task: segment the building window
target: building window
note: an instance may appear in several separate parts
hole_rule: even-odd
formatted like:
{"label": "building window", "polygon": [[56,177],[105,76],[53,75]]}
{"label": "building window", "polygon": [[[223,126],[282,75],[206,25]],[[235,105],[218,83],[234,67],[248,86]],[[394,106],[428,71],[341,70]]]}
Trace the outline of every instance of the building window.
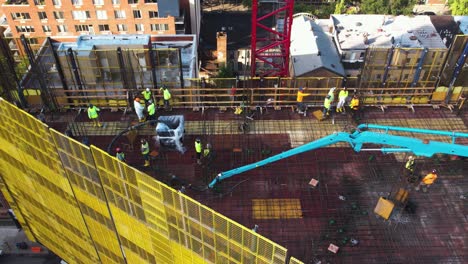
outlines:
{"label": "building window", "polygon": [[78,32],[83,32],[81,31],[89,32],[89,27],[90,29],[89,25],[75,25],[75,30]]}
{"label": "building window", "polygon": [[64,12],[60,11],[55,11],[53,12],[54,14],[54,18],[57,19],[64,19]]}
{"label": "building window", "polygon": [[62,33],[67,32],[68,32],[68,27],[65,25],[59,25],[57,26],[58,32]]}
{"label": "building window", "polygon": [[112,4],[115,5],[120,5],[120,0],[112,0]]}
{"label": "building window", "polygon": [[144,3],[156,3],[159,1],[157,0],[144,0]]}
{"label": "building window", "polygon": [[51,26],[45,25],[43,25],[42,28],[45,33],[47,32],[51,32]]}
{"label": "building window", "polygon": [[47,19],[47,16],[46,12],[38,12],[38,15],[41,21],[42,20]]}
{"label": "building window", "polygon": [[134,18],[142,18],[141,11],[139,10],[133,10],[133,14]]}
{"label": "building window", "polygon": [[125,11],[121,10],[115,10],[114,13],[116,19],[125,19],[126,17]]}
{"label": "building window", "polygon": [[35,32],[34,26],[16,26],[16,30],[19,32],[25,33],[34,32]]}
{"label": "building window", "polygon": [[90,17],[90,12],[88,11],[72,11],[72,13],[73,19],[78,20],[82,20],[89,19]]}
{"label": "building window", "polygon": [[97,9],[96,14],[97,19],[108,19],[107,15],[107,11],[103,10],[98,10]]}
{"label": "building window", "polygon": [[45,0],[34,0],[35,5],[45,5]]}
{"label": "building window", "polygon": [[28,38],[27,41],[29,44],[34,44],[32,45],[39,44],[38,39],[36,38]]}
{"label": "building window", "polygon": [[99,31],[110,31],[110,29],[109,25],[105,24],[101,25],[99,25]]}
{"label": "building window", "polygon": [[137,4],[138,2],[138,0],[128,0],[128,3],[131,4]]}
{"label": "building window", "polygon": [[135,24],[135,27],[136,31],[144,31],[144,25],[142,24]]}
{"label": "building window", "polygon": [[83,0],[71,0],[73,5],[78,5],[79,6],[83,5]]}
{"label": "building window", "polygon": [[53,5],[57,6],[61,6],[61,0],[53,0]]}
{"label": "building window", "polygon": [[151,31],[165,31],[169,30],[169,25],[167,24],[151,24]]}
{"label": "building window", "polygon": [[158,12],[156,11],[149,11],[149,18],[158,18]]}
{"label": "building window", "polygon": [[27,19],[31,19],[31,18],[29,13],[11,13],[12,19],[14,20]]}
{"label": "building window", "polygon": [[126,24],[117,24],[117,29],[119,32],[122,31],[128,31],[128,28]]}
{"label": "building window", "polygon": [[100,6],[104,5],[104,0],[93,0],[93,4],[96,5],[100,5]]}

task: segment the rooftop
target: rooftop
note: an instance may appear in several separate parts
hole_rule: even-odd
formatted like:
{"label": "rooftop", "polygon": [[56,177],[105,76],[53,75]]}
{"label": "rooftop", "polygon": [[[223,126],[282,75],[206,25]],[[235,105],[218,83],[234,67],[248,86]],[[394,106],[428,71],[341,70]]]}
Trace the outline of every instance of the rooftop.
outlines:
{"label": "rooftop", "polygon": [[150,41],[150,35],[91,35],[85,35],[77,37],[76,43],[63,43],[59,46],[58,50],[65,50],[71,47],[72,48],[78,50],[93,50],[97,46],[121,46],[125,47],[138,46],[145,46],[149,45]]}
{"label": "rooftop", "polygon": [[458,23],[458,22],[460,23],[459,28],[462,33],[466,35],[468,34],[468,16],[454,16],[454,20]]}
{"label": "rooftop", "polygon": [[403,16],[371,15],[332,15],[331,19],[337,33],[337,40],[341,48],[346,50],[353,49],[363,50],[370,46],[379,47],[390,48],[393,43],[396,47],[411,48],[447,48],[431,22],[430,16],[413,16],[415,17]]}
{"label": "rooftop", "polygon": [[344,70],[341,64],[339,55],[333,42],[331,35],[327,33],[329,20],[314,20],[304,15],[293,18],[293,23],[291,31],[291,41],[290,52],[292,60],[291,62],[294,68],[295,75],[300,76],[306,73],[313,71],[322,67],[339,75],[343,76],[345,75]]}

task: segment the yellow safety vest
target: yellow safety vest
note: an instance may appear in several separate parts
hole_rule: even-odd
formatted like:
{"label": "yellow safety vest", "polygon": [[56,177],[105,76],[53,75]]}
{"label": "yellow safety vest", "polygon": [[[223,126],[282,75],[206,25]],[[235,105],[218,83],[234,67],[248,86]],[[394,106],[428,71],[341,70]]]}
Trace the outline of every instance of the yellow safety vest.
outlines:
{"label": "yellow safety vest", "polygon": [[147,101],[151,99],[151,91],[146,91],[146,90],[142,92],[142,96],[143,95],[145,100]]}
{"label": "yellow safety vest", "polygon": [[413,171],[414,169],[414,160],[408,160],[405,166],[406,169]]}
{"label": "yellow safety vest", "polygon": [[92,119],[98,118],[98,114],[99,108],[98,108],[95,106],[91,107],[93,108],[89,107],[88,110],[88,116],[91,120]]}
{"label": "yellow safety vest", "polygon": [[339,99],[346,98],[348,97],[348,91],[342,90],[341,90],[339,94]]}
{"label": "yellow safety vest", "polygon": [[195,149],[197,153],[201,153],[202,151],[202,146],[201,142],[195,142]]}
{"label": "yellow safety vest", "polygon": [[210,149],[206,148],[208,149],[204,149],[204,154],[203,152],[204,157],[207,157],[210,153]]}
{"label": "yellow safety vest", "polygon": [[170,100],[171,98],[171,94],[169,90],[167,89],[163,89],[163,96],[164,100]]}
{"label": "yellow safety vest", "polygon": [[327,98],[325,98],[324,105],[325,108],[328,109],[330,108],[331,104],[331,100]]}
{"label": "yellow safety vest", "polygon": [[350,108],[354,109],[352,110],[357,110],[359,106],[359,99],[355,98],[353,98],[350,103]]}
{"label": "yellow safety vest", "polygon": [[148,142],[145,142],[145,143],[141,145],[141,153],[144,155],[149,153],[149,146]]}
{"label": "yellow safety vest", "polygon": [[155,105],[156,104],[152,103],[148,106],[148,114],[151,116],[155,114]]}

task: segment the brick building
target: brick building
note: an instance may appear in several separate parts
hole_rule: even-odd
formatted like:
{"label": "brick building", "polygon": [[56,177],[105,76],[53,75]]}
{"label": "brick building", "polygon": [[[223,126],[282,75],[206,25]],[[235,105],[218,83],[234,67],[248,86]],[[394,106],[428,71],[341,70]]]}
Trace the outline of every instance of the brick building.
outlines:
{"label": "brick building", "polygon": [[[31,44],[40,44],[37,38],[41,38],[46,36],[65,37],[84,35],[131,34],[184,34],[196,31],[200,10],[195,8],[200,5],[198,0],[72,0],[0,0],[1,7],[6,15],[10,29],[9,36],[16,38],[23,34],[30,39]],[[199,11],[193,12],[194,8]]]}

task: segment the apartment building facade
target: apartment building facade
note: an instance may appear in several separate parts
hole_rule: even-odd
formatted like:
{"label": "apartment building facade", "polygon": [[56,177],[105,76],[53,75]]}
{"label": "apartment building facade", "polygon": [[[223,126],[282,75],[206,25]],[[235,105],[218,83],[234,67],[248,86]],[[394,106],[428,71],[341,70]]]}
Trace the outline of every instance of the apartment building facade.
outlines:
{"label": "apartment building facade", "polygon": [[[23,34],[30,39],[31,44],[37,44],[36,38],[51,36],[62,37],[85,35],[132,34],[180,34],[191,33],[190,11],[191,5],[189,0],[61,0],[2,0],[1,7],[6,15],[10,29],[10,37],[16,38]],[[192,17],[197,14],[192,12]]]}

